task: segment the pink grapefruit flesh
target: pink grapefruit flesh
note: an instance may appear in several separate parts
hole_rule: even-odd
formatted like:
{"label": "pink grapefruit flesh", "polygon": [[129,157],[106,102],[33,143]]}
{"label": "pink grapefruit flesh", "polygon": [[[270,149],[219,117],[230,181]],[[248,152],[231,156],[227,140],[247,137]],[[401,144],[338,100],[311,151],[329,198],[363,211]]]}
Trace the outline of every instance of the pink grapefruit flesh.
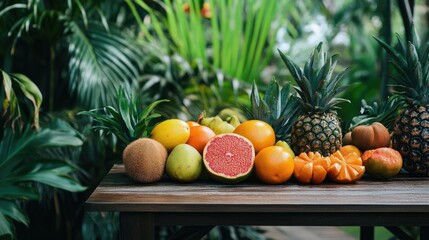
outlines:
{"label": "pink grapefruit flesh", "polygon": [[237,183],[244,180],[249,176],[254,164],[255,153],[254,148],[250,141],[243,137],[232,133],[222,134],[215,137],[210,140],[205,147],[203,154],[204,165],[207,169],[214,180],[226,183]]}

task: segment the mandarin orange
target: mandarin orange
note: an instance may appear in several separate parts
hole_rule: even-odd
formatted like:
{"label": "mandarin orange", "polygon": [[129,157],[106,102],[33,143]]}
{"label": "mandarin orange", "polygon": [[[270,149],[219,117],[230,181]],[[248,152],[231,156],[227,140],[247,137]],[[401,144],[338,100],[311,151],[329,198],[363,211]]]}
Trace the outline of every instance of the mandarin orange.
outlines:
{"label": "mandarin orange", "polygon": [[188,140],[186,143],[192,146],[201,154],[203,154],[203,151],[205,146],[209,140],[216,136],[216,135],[213,130],[208,127],[204,126],[195,126],[190,128],[190,135]]}
{"label": "mandarin orange", "polygon": [[325,178],[327,174],[328,169],[330,166],[330,160],[328,157],[324,157],[318,152],[312,152],[306,153],[304,152],[294,158],[294,176],[300,183],[307,184],[309,183],[318,184],[322,183]]}
{"label": "mandarin orange", "polygon": [[274,146],[276,138],[275,137],[275,133],[272,127],[267,123],[263,121],[259,120],[249,120],[244,122],[237,126],[233,132],[244,137],[248,139],[253,144],[256,153],[265,148],[269,146]]}
{"label": "mandarin orange", "polygon": [[292,175],[294,168],[294,162],[293,158],[289,152],[285,151],[282,147],[276,146],[270,146],[263,149],[256,155],[255,160],[255,172],[258,178],[263,182],[269,184],[281,184],[289,180]]}
{"label": "mandarin orange", "polygon": [[356,146],[352,145],[345,145],[340,148],[340,151],[343,156],[347,156],[349,154],[354,152],[359,157],[361,157],[361,152]]}

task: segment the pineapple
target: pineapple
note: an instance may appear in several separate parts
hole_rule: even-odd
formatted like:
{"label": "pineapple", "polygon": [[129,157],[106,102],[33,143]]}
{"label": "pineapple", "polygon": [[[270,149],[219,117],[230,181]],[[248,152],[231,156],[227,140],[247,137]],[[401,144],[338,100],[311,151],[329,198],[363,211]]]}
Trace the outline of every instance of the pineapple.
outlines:
{"label": "pineapple", "polygon": [[360,112],[360,115],[353,117],[349,125],[348,130],[350,131],[354,128],[361,125],[370,125],[375,122],[379,122],[383,124],[389,131],[393,131],[394,125],[397,115],[398,111],[403,107],[404,103],[399,99],[397,95],[389,97],[386,101],[376,102],[371,103],[373,104],[369,104],[364,100],[362,100],[362,104]]}
{"label": "pineapple", "polygon": [[298,85],[295,88],[299,96],[297,99],[300,103],[302,113],[293,123],[291,135],[291,143],[293,151],[298,155],[303,152],[319,152],[324,156],[328,156],[338,150],[342,144],[342,133],[339,119],[335,110],[339,108],[337,104],[350,101],[335,96],[344,91],[348,86],[337,87],[337,84],[344,78],[347,68],[334,77],[332,76],[337,60],[337,54],[327,58],[327,53],[322,51],[322,43],[319,43],[306,62],[303,70],[288,57],[279,50],[280,56]]}
{"label": "pineapple", "polygon": [[403,112],[396,118],[392,142],[393,148],[399,151],[403,158],[403,167],[412,174],[419,175],[429,176],[428,163],[429,165],[429,41],[421,45],[413,26],[412,25],[412,35],[410,40],[404,45],[399,36],[398,37],[399,50],[395,49],[381,40],[376,38],[376,39],[389,55],[391,59],[391,64],[396,71],[396,75],[391,77],[395,84],[393,87],[394,91],[404,98],[406,102],[406,106]]}
{"label": "pineapple", "polygon": [[299,102],[295,99],[291,93],[291,87],[289,83],[281,87],[274,79],[267,88],[264,94],[264,98],[261,99],[257,85],[254,81],[253,83],[250,98],[251,106],[250,110],[246,109],[248,114],[248,118],[261,120],[266,122],[272,126],[276,135],[276,140],[284,140],[290,143],[290,130],[293,122],[299,114]]}

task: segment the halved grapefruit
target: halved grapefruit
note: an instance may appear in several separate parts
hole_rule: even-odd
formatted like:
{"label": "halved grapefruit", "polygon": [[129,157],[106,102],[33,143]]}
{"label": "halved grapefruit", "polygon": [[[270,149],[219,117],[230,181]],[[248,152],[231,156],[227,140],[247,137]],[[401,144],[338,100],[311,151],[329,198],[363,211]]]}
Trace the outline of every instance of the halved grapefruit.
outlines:
{"label": "halved grapefruit", "polygon": [[246,138],[234,133],[227,133],[218,135],[210,140],[206,145],[203,152],[203,162],[210,175],[215,180],[224,183],[238,183],[244,181],[250,174],[254,165],[255,151],[251,142]]}

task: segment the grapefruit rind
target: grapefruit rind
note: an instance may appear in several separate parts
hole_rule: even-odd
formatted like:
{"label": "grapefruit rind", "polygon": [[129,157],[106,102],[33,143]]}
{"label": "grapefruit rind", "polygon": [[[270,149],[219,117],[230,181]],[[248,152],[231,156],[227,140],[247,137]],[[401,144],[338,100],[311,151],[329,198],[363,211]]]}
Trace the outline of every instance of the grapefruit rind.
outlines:
{"label": "grapefruit rind", "polygon": [[[234,184],[239,183],[247,179],[251,174],[254,165],[255,155],[254,147],[250,141],[244,137],[233,133],[227,133],[218,135],[210,140],[206,145],[203,152],[203,160],[204,166],[212,179],[221,183]],[[246,169],[239,173],[228,175],[212,168],[216,167],[210,161],[216,160],[214,156],[212,159],[210,154],[217,154],[221,153],[225,155],[223,158],[218,156],[219,166],[232,170],[240,166]],[[228,158],[235,156],[249,158],[245,160],[246,165],[240,164],[233,160],[228,163]],[[219,143],[224,145],[223,147],[215,145]],[[242,152],[238,155],[233,153]]]}

